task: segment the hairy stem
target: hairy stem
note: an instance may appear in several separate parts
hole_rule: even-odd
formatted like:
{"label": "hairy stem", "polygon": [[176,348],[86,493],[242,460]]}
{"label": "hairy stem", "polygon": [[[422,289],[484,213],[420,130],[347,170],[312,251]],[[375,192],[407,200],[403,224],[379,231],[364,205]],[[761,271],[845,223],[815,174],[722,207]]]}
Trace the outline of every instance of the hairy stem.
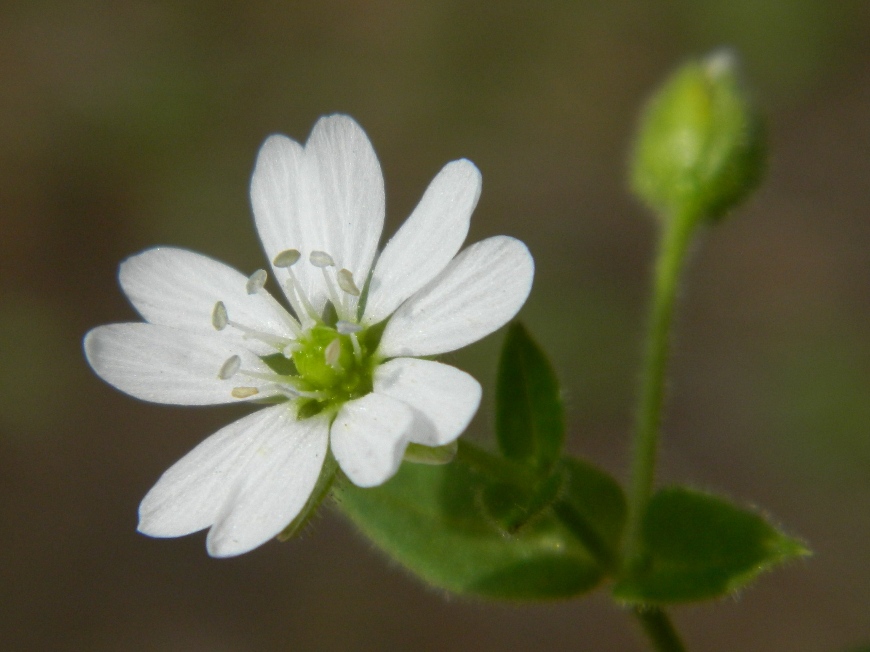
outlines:
{"label": "hairy stem", "polygon": [[[641,535],[643,518],[654,488],[655,472],[665,391],[665,381],[670,348],[670,334],[679,281],[687,250],[696,221],[687,213],[665,221],[656,261],[652,303],[640,398],[633,444],[633,455],[628,503],[628,518],[623,562],[628,572],[642,562]],[[667,614],[660,608],[636,608],[634,612],[656,652],[684,652],[685,648],[679,638]]]}
{"label": "hairy stem", "polygon": [[663,610],[656,608],[635,608],[634,613],[655,650],[659,652],[687,652],[683,644],[667,614]]}
{"label": "hairy stem", "polygon": [[665,390],[665,377],[669,354],[670,332],[679,278],[695,221],[689,217],[676,216],[666,221],[656,261],[653,295],[640,398],[633,444],[633,455],[630,489],[628,499],[628,517],[626,538],[625,561],[630,565],[638,557],[642,519],[653,490],[662,410]]}

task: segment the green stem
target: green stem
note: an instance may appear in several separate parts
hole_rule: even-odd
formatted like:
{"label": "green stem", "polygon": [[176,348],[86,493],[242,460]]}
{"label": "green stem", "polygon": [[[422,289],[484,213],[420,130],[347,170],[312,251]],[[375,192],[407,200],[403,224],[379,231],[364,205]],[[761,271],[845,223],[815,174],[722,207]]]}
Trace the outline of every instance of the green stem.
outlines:
{"label": "green stem", "polygon": [[[641,392],[635,432],[630,491],[628,498],[628,514],[624,563],[629,571],[641,562],[641,533],[643,517],[653,492],[661,421],[665,390],[665,382],[670,346],[670,333],[679,282],[688,246],[697,221],[689,213],[666,219],[656,261],[653,295]],[[660,652],[685,652],[684,647],[666,613],[659,608],[641,609],[637,607],[634,611],[654,649]]]}
{"label": "green stem", "polygon": [[628,498],[628,517],[624,560],[631,566],[640,553],[640,533],[643,516],[653,490],[661,419],[665,388],[665,376],[669,354],[670,332],[678,283],[686,252],[696,221],[689,215],[677,215],[665,221],[665,229],[660,242],[656,263],[653,295],[639,408],[636,424],[630,490]]}
{"label": "green stem", "polygon": [[658,652],[687,652],[673,625],[666,613],[659,608],[635,608],[634,613],[654,648]]}

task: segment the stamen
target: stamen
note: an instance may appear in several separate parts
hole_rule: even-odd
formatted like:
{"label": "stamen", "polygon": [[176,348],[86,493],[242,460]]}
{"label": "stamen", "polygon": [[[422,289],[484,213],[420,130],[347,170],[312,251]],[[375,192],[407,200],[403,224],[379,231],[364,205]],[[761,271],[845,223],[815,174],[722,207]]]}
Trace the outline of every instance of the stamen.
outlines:
{"label": "stamen", "polygon": [[359,297],[361,293],[359,289],[354,282],[352,274],[348,269],[342,269],[337,272],[337,281],[340,288],[345,292],[355,297]]}
{"label": "stamen", "polygon": [[302,398],[307,398],[317,400],[322,400],[326,398],[326,394],[323,392],[315,392],[300,390],[284,385],[276,385],[275,388],[278,392],[286,396],[291,399]]}
{"label": "stamen", "polygon": [[223,330],[229,324],[228,314],[225,305],[222,301],[218,301],[215,305],[212,314],[212,323],[214,328],[219,331]]}
{"label": "stamen", "polygon": [[324,356],[326,363],[334,369],[338,370],[340,369],[339,360],[341,352],[341,343],[339,338],[334,338],[324,351]]}
{"label": "stamen", "polygon": [[346,308],[342,300],[343,297],[339,296],[335,283],[332,278],[326,267],[322,267],[321,269],[330,300],[338,315],[342,318],[347,316]]}
{"label": "stamen", "polygon": [[316,267],[322,268],[335,266],[334,260],[328,253],[321,251],[312,251],[309,257],[310,263]]}
{"label": "stamen", "polygon": [[220,369],[218,376],[220,379],[225,380],[230,378],[238,372],[241,366],[241,359],[238,355],[234,355],[227,359]]}
{"label": "stamen", "polygon": [[224,302],[218,301],[215,305],[212,315],[212,323],[215,329],[219,331],[225,329],[228,325],[242,332],[245,339],[257,339],[279,350],[283,350],[288,344],[287,338],[282,337],[256,330],[229,319],[227,311]]}
{"label": "stamen", "polygon": [[302,290],[301,286],[292,269],[287,268],[288,278],[285,284],[287,291],[287,296],[296,315],[306,329],[318,321],[318,317],[316,311]]}
{"label": "stamen", "polygon": [[363,355],[359,341],[356,332],[351,332],[350,337],[353,347],[355,357],[358,363],[362,363],[363,359]]}
{"label": "stamen", "polygon": [[264,287],[268,277],[267,273],[264,269],[259,269],[252,274],[248,279],[246,286],[247,294],[251,295],[255,294]]}
{"label": "stamen", "polygon": [[231,320],[227,320],[227,324],[242,332],[245,339],[255,339],[274,347],[279,350],[283,350],[288,343],[287,338],[285,338],[260,331],[248,327]]}
{"label": "stamen", "polygon": [[235,398],[242,399],[249,398],[258,394],[259,394],[259,389],[255,387],[237,387],[232,390],[231,395]]}
{"label": "stamen", "polygon": [[336,323],[336,330],[341,334],[347,335],[352,333],[356,333],[362,330],[363,327],[361,325],[351,322],[341,320]]}
{"label": "stamen", "polygon": [[294,265],[301,257],[301,253],[296,249],[289,249],[281,252],[273,259],[273,266],[281,268],[288,268]]}

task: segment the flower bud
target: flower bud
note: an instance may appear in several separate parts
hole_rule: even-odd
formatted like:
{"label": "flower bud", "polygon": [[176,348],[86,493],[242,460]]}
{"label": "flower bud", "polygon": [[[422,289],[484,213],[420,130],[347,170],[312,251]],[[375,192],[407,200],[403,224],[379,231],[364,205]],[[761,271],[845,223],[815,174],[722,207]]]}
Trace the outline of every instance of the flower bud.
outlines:
{"label": "flower bud", "polygon": [[677,70],[652,99],[642,117],[632,159],[632,184],[634,192],[659,213],[669,217],[679,215],[686,219],[714,219],[720,217],[747,196],[759,182],[764,164],[764,141],[759,117],[747,99],[738,78],[735,58],[731,52],[719,51],[699,61],[690,61]]}

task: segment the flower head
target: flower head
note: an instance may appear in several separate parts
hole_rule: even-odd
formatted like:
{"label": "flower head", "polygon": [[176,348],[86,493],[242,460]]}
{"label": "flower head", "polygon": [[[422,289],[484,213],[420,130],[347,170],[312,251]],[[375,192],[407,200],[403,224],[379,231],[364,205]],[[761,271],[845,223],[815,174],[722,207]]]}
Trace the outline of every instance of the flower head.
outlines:
{"label": "flower head", "polygon": [[491,237],[459,252],[480,193],[481,179],[477,168],[467,160],[452,161],[435,178],[412,214],[377,256],[384,217],[384,187],[379,163],[365,133],[350,117],[338,115],[320,119],[304,147],[283,136],[271,136],[261,148],[251,183],[251,197],[257,229],[275,277],[290,306],[290,312],[266,291],[267,270],[259,270],[248,276],[210,258],[181,249],[156,247],[123,261],[119,274],[122,289],[146,322],[102,326],[89,331],[83,344],[89,363],[103,380],[134,397],[161,403],[192,405],[256,402],[267,406],[217,431],[165,472],[140,505],[139,531],[155,537],[178,537],[210,527],[206,546],[212,556],[233,556],[253,549],[282,531],[304,511],[332,457],[349,480],[362,487],[380,485],[396,472],[409,442],[441,447],[461,435],[480,403],[481,387],[469,374],[421,357],[455,350],[490,334],[514,316],[530,292],[534,261],[523,243],[505,236]]}

